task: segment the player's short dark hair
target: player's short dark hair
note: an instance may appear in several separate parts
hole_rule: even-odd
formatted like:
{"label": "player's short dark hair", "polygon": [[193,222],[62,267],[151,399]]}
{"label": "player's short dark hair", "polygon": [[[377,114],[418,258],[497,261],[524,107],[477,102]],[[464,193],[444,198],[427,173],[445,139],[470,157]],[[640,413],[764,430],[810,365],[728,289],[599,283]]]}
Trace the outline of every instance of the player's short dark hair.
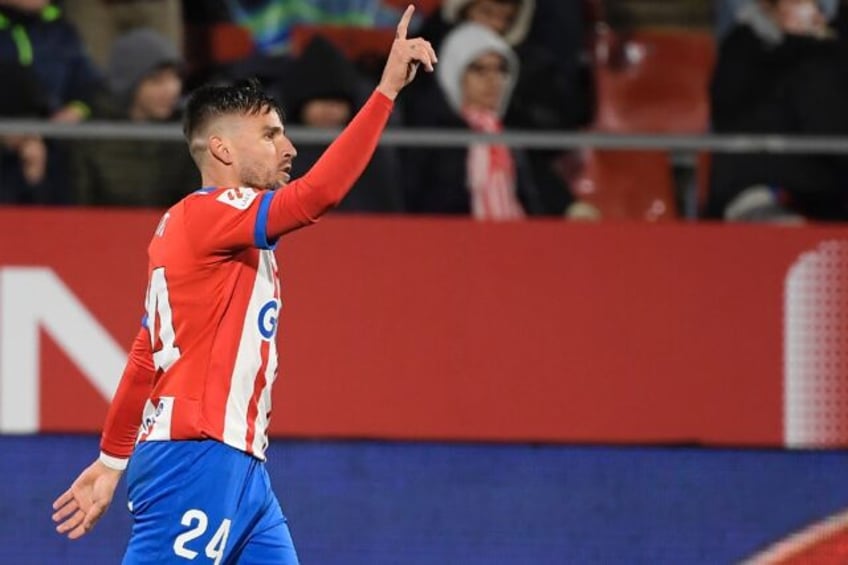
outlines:
{"label": "player's short dark hair", "polygon": [[212,119],[220,116],[232,114],[255,115],[275,111],[283,122],[283,111],[275,99],[265,93],[259,81],[254,78],[240,81],[232,85],[218,85],[210,84],[199,87],[189,97],[183,119],[183,132],[190,145],[195,133],[203,128]]}

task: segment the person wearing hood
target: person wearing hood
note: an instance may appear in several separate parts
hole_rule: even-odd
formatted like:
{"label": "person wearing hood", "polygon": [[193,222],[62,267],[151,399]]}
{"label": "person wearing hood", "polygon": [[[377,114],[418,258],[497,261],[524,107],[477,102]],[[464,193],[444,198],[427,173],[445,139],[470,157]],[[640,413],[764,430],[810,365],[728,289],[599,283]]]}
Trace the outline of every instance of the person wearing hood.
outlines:
{"label": "person wearing hood", "polygon": [[[199,178],[190,156],[180,142],[133,140],[93,140],[75,143],[72,159],[77,200],[80,204],[159,207],[168,206],[199,185]],[[95,104],[95,118],[128,121],[136,123],[158,123],[174,121],[183,85],[180,73],[182,63],[175,46],[152,29],[140,28],[129,32],[115,41],[109,61],[107,77],[110,91]]]}
{"label": "person wearing hood", "polygon": [[[437,49],[450,29],[467,22],[473,22],[486,27],[498,35],[511,47],[519,62],[521,70],[513,87],[510,102],[503,117],[505,126],[516,129],[543,130],[575,130],[591,122],[593,109],[591,79],[585,64],[581,63],[583,39],[581,30],[570,20],[582,20],[581,8],[576,7],[537,5],[535,0],[445,0],[440,8],[424,22],[420,31]],[[542,206],[547,214],[561,215],[572,199],[564,179],[555,169],[555,164],[561,155],[561,151],[536,149],[525,152],[539,191]],[[574,13],[566,25],[559,25],[558,51],[554,52],[545,44],[530,37],[533,28],[543,28],[539,21],[543,16],[558,21],[557,16],[564,17],[568,10]],[[408,104],[409,113],[426,112],[434,89],[425,76],[414,88]],[[572,32],[573,37],[562,37],[563,30]]]}
{"label": "person wearing hood", "polygon": [[[286,109],[288,123],[307,127],[339,129],[344,127],[355,114],[369,91],[351,62],[327,39],[317,35],[306,47],[301,55],[297,58],[280,88]],[[363,173],[336,210],[347,212],[391,213],[403,211],[403,195],[399,157],[396,149],[389,147],[379,147]],[[292,175],[296,178],[308,171],[327,148],[327,144],[321,145],[302,143],[298,147],[298,156],[293,162]]]}
{"label": "person wearing hood", "polygon": [[[523,154],[498,144],[476,143],[467,148],[416,148],[408,152],[406,171],[407,179],[407,205],[410,212],[440,214],[466,214],[482,220],[515,220],[540,211],[538,196]],[[503,39],[488,28],[477,23],[466,23],[456,28],[446,37],[440,50],[436,78],[442,97],[432,99],[430,107],[413,121],[412,126],[461,128],[483,133],[500,133],[503,129],[502,120],[508,106],[520,68],[517,57]]]}
{"label": "person wearing hood", "polygon": [[[743,5],[737,14],[736,24],[721,44],[711,87],[712,124],[714,131],[721,133],[812,135],[843,135],[848,133],[848,76],[840,43],[828,26],[822,7],[814,0],[756,0]],[[843,155],[761,154],[718,154],[714,155],[707,215],[731,221],[763,221],[848,220],[848,165]]]}
{"label": "person wearing hood", "polygon": [[[560,130],[576,129],[591,122],[593,110],[591,79],[587,66],[581,62],[584,39],[582,30],[573,20],[583,21],[583,11],[575,5],[569,10],[564,2],[553,8],[546,3],[537,4],[535,0],[444,0],[440,10],[435,11],[422,25],[420,32],[437,50],[448,33],[456,26],[468,22],[478,23],[498,34],[512,48],[520,63],[521,72],[517,79],[505,120],[510,127],[533,129]],[[553,41],[533,37],[533,29],[539,29],[541,35],[550,36],[550,26],[558,28],[559,36]],[[563,32],[570,33],[571,37],[562,37]],[[553,42],[560,48],[554,51]]]}

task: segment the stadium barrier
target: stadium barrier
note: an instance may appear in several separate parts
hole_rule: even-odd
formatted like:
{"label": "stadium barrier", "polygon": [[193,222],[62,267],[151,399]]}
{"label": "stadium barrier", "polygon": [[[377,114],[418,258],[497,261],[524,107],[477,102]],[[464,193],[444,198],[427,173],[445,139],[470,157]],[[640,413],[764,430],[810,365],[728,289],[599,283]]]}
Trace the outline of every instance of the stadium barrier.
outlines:
{"label": "stadium barrier", "polygon": [[[726,563],[785,565],[844,563],[848,544],[845,452],[725,450],[722,445],[844,448],[848,443],[848,389],[844,386],[848,328],[848,230],[838,227],[778,228],[741,226],[604,224],[590,227],[543,221],[484,226],[459,220],[330,217],[320,226],[286,238],[280,246],[284,307],[280,321],[281,375],[275,394],[269,467],[304,562],[341,563]],[[97,450],[96,434],[141,314],[145,281],[144,249],[159,218],[156,211],[0,209],[0,502],[0,563],[117,563],[130,530],[124,489],[95,533],[72,544],[54,534],[48,505]],[[619,136],[520,132],[497,140],[528,147],[670,148],[685,165],[697,150],[848,153],[845,139],[730,136]],[[0,134],[32,130],[55,137],[117,136],[179,139],[179,130],[92,123],[76,126],[0,121]],[[389,131],[383,142],[397,144],[466,144],[476,135]],[[574,447],[573,443],[707,445],[708,449],[653,447]],[[291,134],[313,143],[332,139],[333,132],[302,131]],[[88,437],[50,434],[80,432]]]}
{"label": "stadium barrier", "polygon": [[[580,225],[545,220],[489,225],[450,219],[335,216],[284,239],[277,250],[284,289],[278,336],[281,354],[280,378],[275,393],[271,433],[284,437],[537,442],[643,443],[815,447],[848,446],[848,390],[842,380],[848,361],[848,277],[848,230],[840,227],[789,228],[676,224],[658,225],[615,223]],[[0,433],[97,432],[122,368],[126,348],[139,327],[146,279],[146,246],[158,221],[159,212],[67,209],[1,209],[0,214]]]}

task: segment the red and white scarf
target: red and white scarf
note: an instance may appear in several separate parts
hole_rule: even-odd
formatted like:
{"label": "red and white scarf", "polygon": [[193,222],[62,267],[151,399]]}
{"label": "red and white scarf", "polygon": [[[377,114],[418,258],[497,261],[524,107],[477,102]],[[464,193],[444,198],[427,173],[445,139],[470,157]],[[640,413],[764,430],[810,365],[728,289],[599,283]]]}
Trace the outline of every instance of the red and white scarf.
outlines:
{"label": "red and white scarf", "polygon": [[[512,220],[524,218],[525,213],[517,197],[517,183],[514,159],[506,145],[493,145],[478,143],[470,146],[467,159],[467,174],[472,216],[480,220]],[[495,112],[469,108],[465,108],[462,115],[473,131],[487,133],[500,133],[504,128]]]}

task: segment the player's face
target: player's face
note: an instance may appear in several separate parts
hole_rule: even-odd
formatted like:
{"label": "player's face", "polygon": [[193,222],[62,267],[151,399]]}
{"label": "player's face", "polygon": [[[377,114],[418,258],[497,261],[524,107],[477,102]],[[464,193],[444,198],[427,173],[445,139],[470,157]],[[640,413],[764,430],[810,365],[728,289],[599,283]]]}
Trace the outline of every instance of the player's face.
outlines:
{"label": "player's face", "polygon": [[285,135],[282,123],[276,111],[270,110],[263,114],[242,116],[240,126],[233,140],[235,150],[241,185],[262,189],[274,190],[283,186],[289,182],[292,162],[297,153],[292,143]]}

